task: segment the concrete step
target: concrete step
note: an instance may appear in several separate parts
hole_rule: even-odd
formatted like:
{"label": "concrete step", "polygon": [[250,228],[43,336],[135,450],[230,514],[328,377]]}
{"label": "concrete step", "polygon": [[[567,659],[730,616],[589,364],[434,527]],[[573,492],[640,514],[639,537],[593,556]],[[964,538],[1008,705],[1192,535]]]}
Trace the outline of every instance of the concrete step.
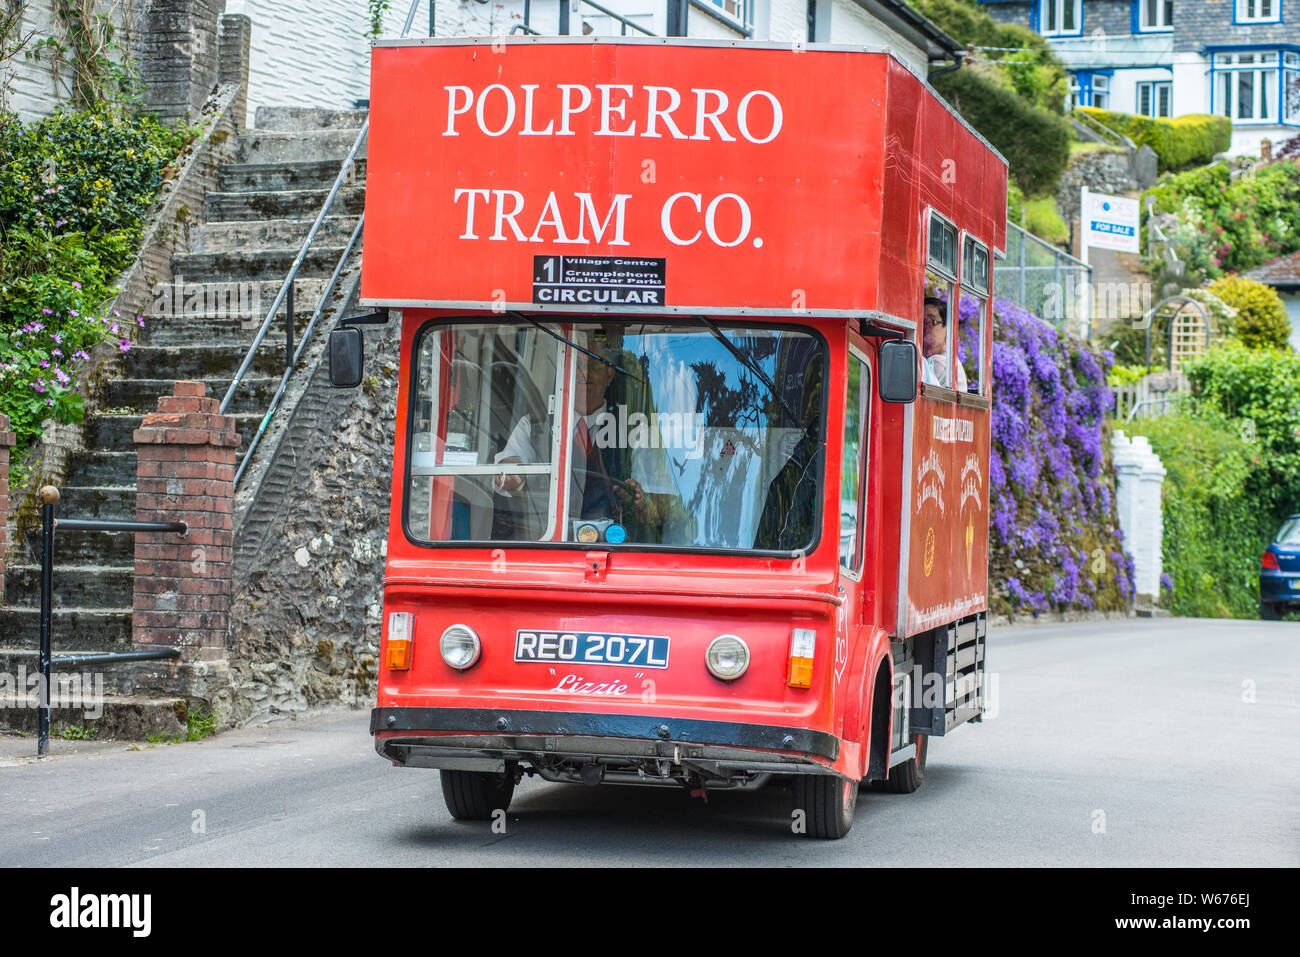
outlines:
{"label": "concrete step", "polygon": [[[109,608],[126,609],[132,605],[134,565],[123,566],[77,565],[58,563],[54,570],[53,608]],[[6,600],[11,607],[24,608],[40,608],[41,569],[39,565],[15,565],[6,570]],[[71,518],[91,517],[84,512],[64,511],[60,502],[59,514]],[[130,491],[134,502],[134,490]]]}
{"label": "concrete step", "polygon": [[[129,408],[141,412],[156,411],[158,398],[164,395],[171,395],[175,380],[167,379],[114,380],[107,386],[107,401],[109,406],[115,408]],[[245,377],[228,411],[233,414],[250,413],[263,414],[268,406],[281,378],[277,377]],[[219,378],[204,378],[208,395],[221,399],[230,385],[231,377]]]}
{"label": "concrete step", "polygon": [[[260,325],[261,317],[254,319],[216,318],[193,321],[169,320],[155,324],[147,333],[143,341],[149,346],[183,346],[193,342],[207,346],[228,346],[244,352],[250,345]],[[273,343],[276,348],[282,348],[285,340],[285,323],[282,310],[272,324],[264,340]],[[301,328],[302,323],[311,313],[303,314],[296,305],[295,314],[298,318],[295,328]],[[315,300],[311,300],[311,309],[315,307]]]}
{"label": "concrete step", "polygon": [[[239,163],[286,163],[336,158],[341,161],[347,156],[357,137],[358,129],[320,129],[300,131],[271,131],[254,129],[238,136],[235,159]],[[367,147],[364,143],[357,154],[364,156]]]}
{"label": "concrete step", "polygon": [[[87,444],[99,451],[127,451],[135,448],[133,434],[142,422],[143,414],[110,414],[93,416],[87,420]],[[115,514],[95,514],[89,511],[80,512],[64,511],[64,501],[60,501],[60,513],[73,517],[87,517],[116,518],[129,512],[129,519],[134,520],[134,487],[111,490],[123,494],[120,508],[115,498],[110,508]],[[242,437],[240,451],[247,447],[251,433],[255,431],[261,419],[261,414],[246,414],[234,415],[237,429]],[[79,503],[87,501],[85,493],[100,493],[100,489],[68,489],[69,494],[74,491],[80,494]],[[109,497],[105,494],[99,501],[107,501]]]}
{"label": "concrete step", "polygon": [[[65,487],[61,489],[60,500],[56,508],[56,516],[64,518],[116,520],[129,521],[135,519],[136,500],[136,489],[133,485]],[[96,422],[101,419],[113,419],[130,418],[125,416],[104,416],[88,419],[89,434],[94,434]],[[120,447],[108,446],[109,450],[123,451],[131,446]],[[96,447],[104,448],[96,442]]]}
{"label": "concrete step", "polygon": [[[92,566],[97,565],[123,567],[134,566],[134,534],[110,531],[95,531],[59,529],[56,521],[54,552],[56,581],[59,566]],[[41,530],[38,526],[27,531],[25,539],[27,564],[40,565],[43,552]],[[70,514],[66,518],[78,517]]]}
{"label": "concrete step", "polygon": [[[51,612],[51,646],[55,654],[66,654],[70,648],[86,652],[111,652],[131,650],[132,611],[128,608],[94,608],[58,607]],[[5,647],[18,650],[37,650],[40,643],[40,606],[28,607],[7,606],[0,610],[0,629]],[[60,575],[57,563],[54,572],[55,592],[59,589]]]}
{"label": "concrete step", "polygon": [[255,130],[262,131],[297,132],[327,129],[359,129],[365,121],[368,111],[363,109],[340,110],[315,107],[289,106],[259,106],[255,112]]}
{"label": "concrete step", "polygon": [[[314,222],[314,218],[267,220],[236,220],[210,223],[198,228],[191,236],[190,251],[194,253],[237,251],[247,249],[300,248]],[[313,243],[334,246],[345,246],[357,224],[357,218],[350,216],[328,216],[322,222]]]}
{"label": "concrete step", "polygon": [[[95,680],[88,667],[73,671],[68,675],[80,675],[72,691],[60,691],[56,678],[51,704],[51,734],[56,737],[63,733],[92,734],[96,740],[151,741],[176,741],[185,738],[188,706],[185,698],[161,697],[109,693],[111,667],[99,673],[103,694],[92,687]],[[36,735],[40,713],[30,696],[0,696],[0,730]],[[34,735],[31,739],[32,755],[36,753],[37,741]],[[27,666],[26,673],[31,675],[32,669]]]}
{"label": "concrete step", "polygon": [[[305,219],[312,222],[320,211],[328,195],[328,189],[296,189],[260,192],[209,192],[205,198],[205,222],[256,221],[291,219]],[[346,186],[340,189],[333,202],[327,215],[344,215],[359,216],[364,210],[364,187]]]}
{"label": "concrete step", "polygon": [[[172,268],[198,281],[269,279],[286,276],[298,253],[297,249],[182,254],[172,257]],[[308,253],[301,266],[298,275],[317,278],[330,276],[342,255],[344,249],[339,246],[314,246]],[[273,299],[267,301],[268,308]]]}
{"label": "concrete step", "polygon": [[[342,162],[342,158],[290,163],[252,163],[225,165],[218,169],[216,189],[222,192],[255,192],[273,190],[329,189],[337,177]],[[365,159],[357,159],[343,186],[362,186],[365,180],[366,164]]]}
{"label": "concrete step", "polygon": [[[250,319],[248,341],[264,318],[280,289],[284,276],[277,278],[203,283],[178,280],[173,290],[159,296],[143,328],[143,339],[151,344],[166,344],[154,338],[156,330],[180,332],[184,343],[203,340],[205,331],[202,327],[206,321],[218,319]],[[306,277],[300,274],[295,278],[295,300],[298,307],[310,303],[313,309],[323,291],[328,277]]]}
{"label": "concrete step", "polygon": [[128,486],[137,482],[136,450],[132,445],[121,451],[107,451],[93,450],[72,452],[69,456],[64,485],[70,487]]}
{"label": "concrete step", "polygon": [[[233,376],[244,359],[252,340],[251,331],[247,342],[239,344],[148,345],[135,347],[123,357],[124,373],[125,378],[154,378],[169,376],[176,380],[209,378],[223,375]],[[284,373],[284,337],[273,340],[268,336],[257,350],[249,372],[265,375],[278,375]]]}

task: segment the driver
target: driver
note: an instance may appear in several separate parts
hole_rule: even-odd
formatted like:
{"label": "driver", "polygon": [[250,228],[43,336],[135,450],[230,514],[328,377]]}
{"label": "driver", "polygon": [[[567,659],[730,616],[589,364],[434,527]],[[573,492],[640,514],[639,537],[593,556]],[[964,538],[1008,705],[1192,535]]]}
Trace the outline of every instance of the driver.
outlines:
{"label": "driver", "polygon": [[[597,419],[608,411],[606,393],[617,374],[614,364],[620,356],[620,349],[599,345],[591,350],[599,355],[599,360],[583,354],[578,357],[574,403],[574,423],[569,452],[570,472],[570,515],[584,519],[612,519],[624,524],[632,516],[642,523],[654,524],[657,519],[649,505],[642,481],[622,473],[618,449],[595,441],[600,432]],[[494,459],[497,464],[532,463],[540,459],[533,445],[531,420],[526,416],[516,424],[503,449]],[[530,476],[503,473],[493,480],[493,491],[507,497],[518,494],[525,489]]]}

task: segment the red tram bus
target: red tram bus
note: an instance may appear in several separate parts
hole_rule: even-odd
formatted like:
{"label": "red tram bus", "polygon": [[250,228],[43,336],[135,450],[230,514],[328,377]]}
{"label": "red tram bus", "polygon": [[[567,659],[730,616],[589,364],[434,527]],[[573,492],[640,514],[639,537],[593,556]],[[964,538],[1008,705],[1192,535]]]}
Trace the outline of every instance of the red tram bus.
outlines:
{"label": "red tram bus", "polygon": [[[889,50],[704,41],[529,37],[379,42],[374,49],[361,296],[373,322],[401,316],[401,364],[378,695],[370,726],[378,753],[399,766],[437,768],[452,816],[484,820],[505,809],[524,773],[556,782],[686,786],[693,793],[788,780],[805,834],[836,839],[850,830],[860,782],[909,793],[923,782],[929,740],[981,715],[986,622],[991,256],[1005,245],[1006,162]],[[330,335],[331,382],[344,388],[361,382],[361,322],[346,319]]]}

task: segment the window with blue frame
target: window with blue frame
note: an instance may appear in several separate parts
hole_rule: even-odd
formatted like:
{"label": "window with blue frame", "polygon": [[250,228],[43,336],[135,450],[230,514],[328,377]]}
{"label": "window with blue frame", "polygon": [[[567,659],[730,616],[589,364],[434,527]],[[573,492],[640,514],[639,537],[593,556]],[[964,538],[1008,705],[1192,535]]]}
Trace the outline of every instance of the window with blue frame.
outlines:
{"label": "window with blue frame", "polygon": [[1136,24],[1139,31],[1144,32],[1171,31],[1174,26],[1174,0],[1134,0],[1136,11]]}
{"label": "window with blue frame", "polygon": [[1283,123],[1300,125],[1300,53],[1282,50],[1252,50],[1241,52],[1214,52],[1212,62],[1212,72],[1214,79],[1214,112],[1240,123]]}
{"label": "window with blue frame", "polygon": [[1234,22],[1239,23],[1268,22],[1281,22],[1281,0],[1234,0],[1235,5],[1234,14]]}
{"label": "window with blue frame", "polygon": [[1172,83],[1168,81],[1137,82],[1137,114],[1155,118],[1166,118],[1170,116],[1171,106]]}
{"label": "window with blue frame", "polygon": [[1040,32],[1044,35],[1057,35],[1080,34],[1082,30],[1082,8],[1081,0],[1038,0],[1037,17]]}

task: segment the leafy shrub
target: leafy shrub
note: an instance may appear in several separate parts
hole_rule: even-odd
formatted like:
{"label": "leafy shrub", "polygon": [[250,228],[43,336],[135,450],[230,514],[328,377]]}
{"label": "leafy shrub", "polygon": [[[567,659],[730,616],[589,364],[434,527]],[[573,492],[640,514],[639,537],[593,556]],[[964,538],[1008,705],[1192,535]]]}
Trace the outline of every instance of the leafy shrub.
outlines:
{"label": "leafy shrub", "polygon": [[1166,469],[1163,491],[1162,565],[1172,587],[1161,600],[1174,614],[1199,617],[1255,618],[1258,614],[1258,558],[1278,526],[1274,513],[1260,502],[1254,490],[1262,478],[1260,446],[1250,441],[1250,432],[1212,408],[1133,421],[1124,430],[1146,436]]}
{"label": "leafy shrub", "polygon": [[1190,114],[1170,119],[1154,118],[1081,106],[1081,111],[1095,118],[1110,129],[1127,136],[1138,146],[1148,145],[1157,155],[1161,172],[1208,164],[1215,156],[1228,150],[1231,142],[1232,124],[1228,118],[1209,115]]}
{"label": "leafy shrub", "polygon": [[72,379],[95,345],[107,339],[124,351],[130,346],[126,318],[105,311],[117,291],[112,281],[131,261],[165,166],[195,133],[193,129],[170,130],[149,119],[116,119],[106,106],[81,112],[61,111],[27,126],[11,114],[0,114],[0,307],[0,413],[7,414],[19,438],[19,452],[39,436],[42,420],[79,421],[84,411]]}
{"label": "leafy shrub", "polygon": [[1282,160],[1233,177],[1233,169],[1225,162],[1166,177],[1144,195],[1154,197],[1156,211],[1171,216],[1170,240],[1179,256],[1187,265],[1188,274],[1211,278],[1244,271],[1300,249],[1300,161]]}
{"label": "leafy shrub", "polygon": [[1300,510],[1300,356],[1291,351],[1253,349],[1231,341],[1186,367],[1199,406],[1230,419],[1258,443],[1261,467],[1250,483],[1261,509],[1275,516]]}
{"label": "leafy shrub", "polygon": [[1072,608],[1121,609],[1133,595],[1132,561],[1123,553],[1106,461],[1108,456],[1104,418],[1113,401],[1105,380],[1111,358],[1060,332],[1012,303],[997,298],[994,303],[992,436],[990,466],[990,607],[998,612]]}
{"label": "leafy shrub", "polygon": [[991,58],[999,62],[973,61],[982,74],[993,77],[997,84],[1014,92],[1030,104],[1061,114],[1069,85],[1065,68],[1047,41],[1039,34],[1020,25],[998,23],[973,0],[912,0],[912,4],[929,19],[954,38],[965,44],[996,49]]}
{"label": "leafy shrub", "polygon": [[61,110],[32,124],[23,124],[14,115],[0,116],[0,154],[8,159],[0,168],[0,221],[6,229],[14,227],[58,233],[102,234],[126,229],[131,240],[121,248],[122,260],[104,264],[115,273],[126,266],[165,167],[193,135],[189,129],[173,131],[146,117],[134,121],[116,120],[106,108],[80,112]]}
{"label": "leafy shrub", "polygon": [[1233,275],[1215,281],[1209,287],[1209,291],[1238,312],[1234,327],[1236,337],[1247,346],[1254,348],[1273,348],[1290,349],[1289,340],[1292,329],[1284,304],[1275,290],[1264,284],[1241,276]]}
{"label": "leafy shrub", "polygon": [[934,86],[988,141],[1007,158],[1011,174],[1027,195],[1037,196],[1053,189],[1068,164],[1071,129],[1063,118],[1027,102],[1018,95],[969,69],[963,69],[934,78]]}

